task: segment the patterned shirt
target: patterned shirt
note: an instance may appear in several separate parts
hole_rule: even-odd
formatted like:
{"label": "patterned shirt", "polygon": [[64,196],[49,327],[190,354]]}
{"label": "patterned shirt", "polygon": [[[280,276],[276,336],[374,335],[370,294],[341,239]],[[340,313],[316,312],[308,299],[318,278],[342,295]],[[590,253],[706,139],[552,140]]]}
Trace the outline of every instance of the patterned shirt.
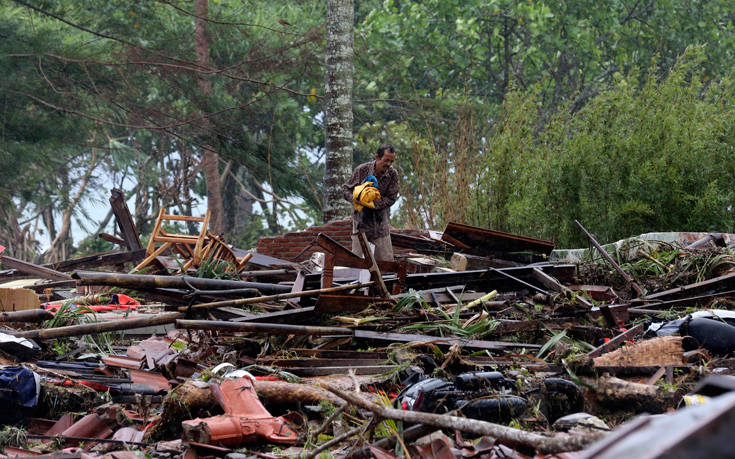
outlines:
{"label": "patterned shirt", "polygon": [[[378,188],[381,194],[381,198],[372,202],[376,205],[374,210],[366,207],[361,212],[353,211],[353,221],[357,223],[358,230],[364,232],[370,241],[389,235],[389,220],[390,208],[396,201],[398,194],[398,174],[394,168],[390,167],[379,177],[375,176],[378,180]],[[360,165],[355,169],[351,177],[342,187],[344,198],[352,204],[354,187],[360,184],[370,175],[375,175],[375,160]]]}

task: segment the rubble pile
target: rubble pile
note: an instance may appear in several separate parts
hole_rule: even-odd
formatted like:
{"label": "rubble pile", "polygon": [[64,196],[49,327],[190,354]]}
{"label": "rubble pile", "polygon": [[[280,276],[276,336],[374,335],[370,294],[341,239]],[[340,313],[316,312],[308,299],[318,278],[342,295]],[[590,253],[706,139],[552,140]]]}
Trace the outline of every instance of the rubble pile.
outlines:
{"label": "rubble pile", "polygon": [[[317,252],[307,260],[281,259],[228,246],[222,237],[207,232],[207,218],[178,217],[162,213],[144,248],[120,195],[113,194],[111,201],[121,236],[100,235],[121,245],[121,250],[42,266],[0,254],[0,323],[0,394],[3,425],[0,441],[5,457],[116,457],[371,457],[652,457],[697,454],[723,446],[735,400],[735,311],[731,311],[735,292],[735,255],[728,235],[689,235],[677,242],[637,241],[624,247],[603,247],[584,229],[592,245],[580,262],[561,262],[552,242],[453,223],[437,236],[396,234],[397,260],[389,262],[359,257],[326,234],[316,234],[303,251]],[[178,234],[171,224],[179,219],[202,225],[198,235]]]}

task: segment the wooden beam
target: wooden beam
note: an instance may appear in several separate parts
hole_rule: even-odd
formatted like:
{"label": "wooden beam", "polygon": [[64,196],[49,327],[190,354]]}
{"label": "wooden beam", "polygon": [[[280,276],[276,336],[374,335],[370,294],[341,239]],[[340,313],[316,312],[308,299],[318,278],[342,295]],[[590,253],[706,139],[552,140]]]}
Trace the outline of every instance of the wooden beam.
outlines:
{"label": "wooden beam", "polygon": [[21,272],[46,279],[55,280],[73,280],[70,275],[55,270],[31,263],[27,262],[5,255],[0,257],[1,264],[6,267],[15,269]]}
{"label": "wooden beam", "polygon": [[541,347],[540,345],[523,343],[519,343],[500,341],[489,341],[459,338],[430,336],[417,334],[387,333],[364,330],[354,330],[354,338],[360,339],[389,342],[420,342],[428,344],[442,345],[446,346],[457,345],[470,349],[500,351],[510,349],[518,349],[522,348],[531,349],[537,349]]}
{"label": "wooden beam", "polygon": [[622,345],[625,341],[630,339],[642,332],[643,332],[643,324],[639,324],[614,337],[609,341],[586,354],[591,358],[597,357],[605,353],[613,350]]}
{"label": "wooden beam", "polygon": [[118,189],[111,189],[111,196],[109,200],[119,228],[124,241],[128,249],[132,251],[142,249],[143,247],[140,241],[139,236],[128,207],[124,197],[123,191]]}
{"label": "wooden beam", "polygon": [[371,273],[371,277],[374,282],[380,296],[389,300],[390,295],[383,280],[380,270],[372,253],[365,235],[363,232],[359,232],[358,237],[363,253],[364,257],[368,264],[368,269]]}

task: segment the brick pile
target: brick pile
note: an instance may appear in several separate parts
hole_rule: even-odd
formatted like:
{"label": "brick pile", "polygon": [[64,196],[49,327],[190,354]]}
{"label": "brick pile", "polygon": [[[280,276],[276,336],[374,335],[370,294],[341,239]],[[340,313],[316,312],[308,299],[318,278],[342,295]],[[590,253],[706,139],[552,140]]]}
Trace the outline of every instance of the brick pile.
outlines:
{"label": "brick pile", "polygon": [[[313,226],[302,232],[293,232],[275,236],[258,239],[257,252],[266,255],[290,261],[304,261],[310,258],[313,252],[317,251],[319,248],[310,248],[301,255],[298,260],[293,259],[302,252],[302,250],[310,244],[319,233],[323,233],[349,249],[351,248],[351,219],[346,219],[342,220],[336,220],[320,226]],[[396,248],[394,246],[394,254],[404,254],[409,252],[408,250]]]}

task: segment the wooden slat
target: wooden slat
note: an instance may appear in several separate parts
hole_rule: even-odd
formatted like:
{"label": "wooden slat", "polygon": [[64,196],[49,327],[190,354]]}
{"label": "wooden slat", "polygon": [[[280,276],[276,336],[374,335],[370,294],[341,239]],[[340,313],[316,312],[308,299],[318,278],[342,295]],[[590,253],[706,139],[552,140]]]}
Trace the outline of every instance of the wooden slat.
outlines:
{"label": "wooden slat", "polygon": [[527,349],[537,349],[541,347],[540,345],[524,343],[518,343],[499,341],[490,341],[456,338],[439,337],[415,334],[386,333],[364,330],[354,330],[354,338],[388,342],[419,342],[450,346],[455,344],[465,348],[498,351],[502,350],[526,348]]}
{"label": "wooden slat", "polygon": [[613,350],[620,346],[627,340],[637,335],[643,331],[643,324],[639,324],[616,336],[609,341],[586,354],[591,358],[597,357],[605,353]]}
{"label": "wooden slat", "polygon": [[122,191],[118,189],[113,189],[109,200],[124,241],[128,249],[132,251],[144,248],[141,243],[134,223]]}
{"label": "wooden slat", "polygon": [[15,269],[21,272],[46,279],[55,280],[73,280],[70,275],[55,270],[7,256],[8,255],[2,255],[0,259],[1,264],[6,267]]}

